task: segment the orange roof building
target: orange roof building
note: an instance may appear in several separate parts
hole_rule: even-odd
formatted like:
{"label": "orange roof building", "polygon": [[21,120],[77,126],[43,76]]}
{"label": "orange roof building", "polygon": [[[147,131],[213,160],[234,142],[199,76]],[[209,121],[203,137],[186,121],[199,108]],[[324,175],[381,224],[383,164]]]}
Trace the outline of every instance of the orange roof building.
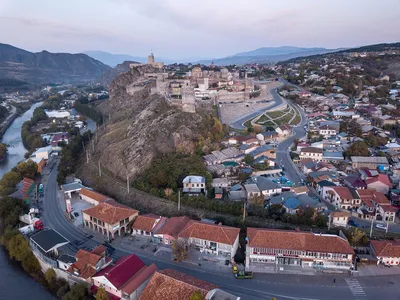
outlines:
{"label": "orange roof building", "polygon": [[166,221],[166,222],[154,235],[155,237],[160,238],[160,239],[162,243],[167,245],[171,244],[177,239],[180,232],[186,225],[191,219],[187,216],[182,216],[178,217],[172,217]]}
{"label": "orange roof building", "polygon": [[153,236],[165,223],[168,219],[168,218],[155,215],[151,214],[146,214],[144,215],[140,215],[137,217],[132,225],[132,234],[134,235],[138,235]]}
{"label": "orange roof building", "polygon": [[204,299],[208,292],[217,288],[217,286],[215,285],[180,272],[170,269],[165,269],[167,270],[158,271],[154,274],[149,283],[140,296],[138,300],[185,300],[189,299],[194,292],[200,292]]}
{"label": "orange roof building", "polygon": [[399,265],[400,263],[400,243],[399,241],[391,240],[371,240],[370,245],[374,253],[378,260],[378,264],[393,265]]}
{"label": "orange roof building", "polygon": [[204,252],[216,255],[220,255],[228,258],[232,258],[235,256],[239,242],[239,235],[240,229],[226,226],[210,224],[192,220],[190,220],[178,235],[178,238],[186,240],[189,244],[194,245],[202,252]]}
{"label": "orange roof building", "polygon": [[109,265],[112,261],[112,259],[106,256],[106,250],[104,246],[100,245],[94,249],[90,252],[82,249],[79,250],[75,255],[76,262],[71,265],[67,271],[72,275],[80,278],[86,281],[90,282],[91,277],[95,275],[97,271],[102,269]]}
{"label": "orange roof building", "polygon": [[82,211],[84,222],[84,226],[101,233],[105,235],[109,238],[114,238],[115,234],[121,235],[131,231],[130,225],[131,223],[138,215],[138,211],[118,203],[114,200],[108,200],[108,201]]}
{"label": "orange roof building", "polygon": [[106,202],[109,200],[115,200],[111,198],[100,193],[94,191],[87,188],[81,188],[79,194],[81,199],[86,201],[94,205],[98,205],[98,204]]}
{"label": "orange roof building", "polygon": [[307,232],[291,231],[267,229],[253,228],[247,228],[247,236],[248,242],[246,248],[246,268],[249,270],[262,272],[275,265],[285,267],[285,265],[292,266],[299,266],[307,268],[314,268],[348,270],[352,267],[354,252],[348,241],[336,235],[322,234]]}

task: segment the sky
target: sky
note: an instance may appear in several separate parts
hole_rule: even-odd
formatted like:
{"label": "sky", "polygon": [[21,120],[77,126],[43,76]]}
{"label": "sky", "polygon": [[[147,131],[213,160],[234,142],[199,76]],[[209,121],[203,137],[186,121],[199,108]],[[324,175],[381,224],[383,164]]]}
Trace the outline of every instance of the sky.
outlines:
{"label": "sky", "polygon": [[174,59],[201,58],[218,58],[262,47],[289,46],[337,48],[359,46],[384,42],[400,42],[400,0],[200,0],[34,0],[0,0],[0,43],[10,44],[31,51],[69,52],[75,53],[91,50],[99,50],[114,53],[146,57],[152,50],[156,57],[166,57]]}

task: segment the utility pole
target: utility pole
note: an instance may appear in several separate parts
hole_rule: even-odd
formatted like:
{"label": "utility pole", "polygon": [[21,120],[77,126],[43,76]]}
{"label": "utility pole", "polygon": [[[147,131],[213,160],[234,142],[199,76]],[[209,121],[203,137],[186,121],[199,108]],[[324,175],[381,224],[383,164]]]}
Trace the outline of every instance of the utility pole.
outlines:
{"label": "utility pole", "polygon": [[373,218],[371,222],[370,235],[370,239],[372,236],[373,226],[374,220]]}
{"label": "utility pole", "polygon": [[85,148],[84,142],[82,140],[82,144],[84,152],[86,151]]}
{"label": "utility pole", "polygon": [[103,176],[101,174],[101,172],[100,161],[99,159],[98,163],[99,177]]}
{"label": "utility pole", "polygon": [[242,221],[244,222],[245,221],[246,209],[246,202],[244,202],[243,209],[243,214]]}
{"label": "utility pole", "polygon": [[329,213],[328,218],[328,230],[330,230],[331,222],[331,216]]}
{"label": "utility pole", "polygon": [[87,163],[89,163],[89,153],[87,150],[86,153]]}
{"label": "utility pole", "polygon": [[92,140],[92,150],[94,154],[94,140]]}
{"label": "utility pole", "polygon": [[178,211],[180,211],[180,189],[178,192]]}
{"label": "utility pole", "polygon": [[127,172],[127,189],[129,195],[130,189],[129,178],[129,174]]}
{"label": "utility pole", "polygon": [[389,221],[387,221],[386,228],[386,233],[388,233],[389,225]]}

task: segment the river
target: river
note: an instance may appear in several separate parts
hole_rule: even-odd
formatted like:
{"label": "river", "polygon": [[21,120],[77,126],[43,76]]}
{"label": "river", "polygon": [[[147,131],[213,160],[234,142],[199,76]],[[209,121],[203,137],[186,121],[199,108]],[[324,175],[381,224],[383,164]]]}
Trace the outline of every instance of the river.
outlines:
{"label": "river", "polygon": [[[55,299],[42,285],[32,279],[29,275],[25,273],[21,266],[17,262],[10,260],[4,247],[0,247],[0,299]],[[0,166],[0,178],[9,171],[19,162],[24,160],[24,156],[27,151],[23,145],[21,137],[21,132],[22,124],[32,117],[34,109],[43,103],[35,103],[29,110],[15,120],[4,134],[2,142],[9,145],[7,159]]]}

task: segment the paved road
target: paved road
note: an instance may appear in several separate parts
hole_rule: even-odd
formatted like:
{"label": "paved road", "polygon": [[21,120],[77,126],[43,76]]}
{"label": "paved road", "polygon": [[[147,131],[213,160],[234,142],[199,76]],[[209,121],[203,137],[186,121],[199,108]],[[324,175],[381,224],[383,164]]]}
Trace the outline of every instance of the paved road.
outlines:
{"label": "paved road", "polygon": [[277,92],[277,88],[273,88],[275,89],[271,89],[271,96],[272,94],[275,103],[267,107],[260,109],[257,110],[251,113],[245,115],[236,120],[236,121],[232,122],[230,126],[236,129],[243,129],[246,127],[242,125],[247,121],[253,119],[261,114],[282,104],[283,103],[283,99],[279,96]]}
{"label": "paved road", "polygon": [[[337,282],[333,283],[333,275],[309,276],[302,276],[275,274],[256,274],[253,280],[238,281],[230,274],[215,271],[211,273],[198,266],[181,263],[179,264],[142,252],[134,252],[147,264],[156,263],[159,269],[171,268],[216,284],[222,288],[235,294],[245,299],[268,299],[275,297],[280,300],[303,300],[372,299],[399,299],[400,285],[400,278],[378,277],[359,277],[356,282],[347,283],[349,279],[342,275],[335,276]],[[72,254],[79,248],[90,248],[105,241],[87,234],[68,221],[64,213],[64,208],[57,199],[57,192],[58,188],[56,180],[57,172],[57,160],[48,164],[51,171],[49,175],[44,177],[45,193],[42,205],[43,211],[42,216],[45,226],[56,230],[72,243],[65,249]],[[114,244],[116,250],[112,256],[114,258],[130,253]]]}

